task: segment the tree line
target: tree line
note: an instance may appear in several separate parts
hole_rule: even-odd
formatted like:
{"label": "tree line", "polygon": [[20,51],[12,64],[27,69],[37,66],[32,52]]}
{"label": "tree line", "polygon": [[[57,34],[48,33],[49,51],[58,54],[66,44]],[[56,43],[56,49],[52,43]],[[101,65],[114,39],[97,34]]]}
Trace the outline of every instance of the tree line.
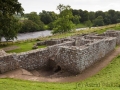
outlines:
{"label": "tree line", "polygon": [[72,9],[71,6],[67,5],[59,4],[57,7],[58,11],[59,9],[59,14],[58,14],[53,11],[46,11],[44,10],[38,14],[36,12],[26,13],[28,14],[23,14],[23,10],[24,10],[21,6],[21,4],[17,1],[19,0],[1,0],[0,3],[0,24],[0,41],[2,37],[5,37],[6,40],[12,40],[15,38],[17,38],[17,33],[33,32],[38,31],[44,30],[47,29],[52,30],[53,35],[54,34],[57,33],[61,33],[68,32],[72,30],[77,26],[75,25],[81,24],[81,23],[86,25],[86,26],[90,28],[92,26],[100,26],[107,25],[111,24],[120,23],[120,11],[111,10],[105,11],[107,12],[99,11],[94,12],[92,11],[88,12],[87,10],[83,10],[79,9],[80,10],[74,9]]}
{"label": "tree line", "polygon": [[[74,9],[72,9],[69,5],[67,6],[66,6],[62,5],[61,3],[61,7],[63,7],[64,6],[64,9],[62,10],[59,9],[60,13],[58,14],[53,11],[46,11],[44,10],[38,14],[36,12],[32,12],[28,14],[24,14],[24,17],[28,19],[26,20],[25,20],[21,23],[23,24],[21,30],[18,32],[30,32],[43,30],[47,29],[52,30],[57,29],[55,28],[56,24],[55,23],[59,24],[60,25],[60,23],[58,23],[58,21],[61,21],[61,24],[64,24],[67,23],[67,20],[72,21],[68,23],[71,25],[70,23],[71,23],[75,24],[72,26],[76,27],[74,26],[81,23],[84,24],[89,27],[94,26],[100,26],[112,24],[120,23],[120,11],[110,10],[109,10],[105,12],[101,11],[96,11],[96,12],[84,10],[78,9],[80,10]],[[65,7],[68,7],[70,8],[68,8],[65,10]],[[59,6],[56,8],[60,8],[60,4]],[[69,19],[67,19],[67,16],[69,16]],[[63,17],[64,15],[64,19]]]}

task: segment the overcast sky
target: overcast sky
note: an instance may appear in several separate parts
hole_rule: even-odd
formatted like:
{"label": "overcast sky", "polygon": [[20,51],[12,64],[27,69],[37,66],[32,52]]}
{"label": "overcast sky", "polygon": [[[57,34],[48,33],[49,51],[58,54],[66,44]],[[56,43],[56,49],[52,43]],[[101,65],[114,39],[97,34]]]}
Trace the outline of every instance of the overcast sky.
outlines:
{"label": "overcast sky", "polygon": [[80,9],[90,11],[96,11],[100,10],[105,11],[112,9],[117,10],[115,11],[120,11],[120,0],[17,0],[23,5],[21,6],[25,9],[24,10],[25,13],[29,13],[33,11],[37,12],[38,13],[43,11],[41,10],[49,11],[53,11],[58,12],[56,9],[56,7],[60,4],[69,5],[72,7],[70,8],[76,9]]}

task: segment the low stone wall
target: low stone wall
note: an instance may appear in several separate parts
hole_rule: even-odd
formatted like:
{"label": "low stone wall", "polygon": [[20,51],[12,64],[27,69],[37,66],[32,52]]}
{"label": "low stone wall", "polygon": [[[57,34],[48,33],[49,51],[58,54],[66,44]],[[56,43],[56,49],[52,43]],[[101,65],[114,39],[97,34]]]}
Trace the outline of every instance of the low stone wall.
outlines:
{"label": "low stone wall", "polygon": [[94,42],[94,40],[85,39],[84,37],[82,38],[76,38],[75,41],[75,46],[80,46],[90,43]]}
{"label": "low stone wall", "polygon": [[63,40],[58,40],[54,39],[56,40],[51,40],[45,41],[45,44],[49,46],[57,44],[63,43]]}
{"label": "low stone wall", "polygon": [[72,47],[73,43],[74,42],[67,42],[65,43],[52,46],[50,46],[44,49],[40,49],[34,50],[28,52],[17,54],[17,57],[20,67],[25,69],[30,70],[39,69],[47,67],[49,62],[47,61],[52,57],[54,57],[59,49],[59,46],[61,46],[65,45],[63,46],[67,45],[67,46],[71,45]]}
{"label": "low stone wall", "polygon": [[104,36],[111,37],[116,37],[117,38],[117,42],[116,40],[117,45],[120,45],[120,31],[114,31],[116,30],[112,31],[114,30],[109,30],[105,32],[104,35]]}
{"label": "low stone wall", "polygon": [[50,46],[44,49],[38,49],[30,51],[17,54],[12,54],[4,56],[1,56],[0,59],[0,73],[2,73],[12,70],[19,68],[23,68],[27,70],[31,70],[45,68],[47,67],[49,63],[49,59],[52,57],[54,57],[59,50],[59,46],[71,46],[75,43],[72,41],[68,41],[70,42],[67,42],[59,44],[52,46]]}
{"label": "low stone wall", "polygon": [[17,54],[17,59],[21,68],[23,68],[29,70],[39,69],[47,66],[48,61],[49,57],[46,56],[49,56],[49,53],[47,48],[43,49],[41,49],[33,50],[28,52]]}
{"label": "low stone wall", "polygon": [[19,68],[19,64],[16,58],[16,54],[12,54],[8,55],[0,56],[0,73],[2,73],[13,70]]}
{"label": "low stone wall", "polygon": [[56,45],[46,47],[48,48],[49,55],[49,59],[50,58],[54,57],[57,53],[58,51],[59,53],[59,47],[62,46],[74,46],[75,44],[75,42],[73,41],[70,41]]}
{"label": "low stone wall", "polygon": [[[49,63],[49,60],[54,60],[56,64],[57,65],[58,65],[63,69],[65,70],[76,74],[81,72],[100,59],[113,50],[115,49],[116,43],[119,44],[120,42],[120,32],[118,31],[108,31],[102,36],[93,36],[89,35],[85,36],[80,36],[72,38],[71,37],[71,42],[69,38],[66,39],[56,40],[52,43],[55,44],[56,42],[56,45],[49,46],[46,48],[42,49],[38,49],[22,53],[16,54],[5,54],[4,51],[1,51],[0,62],[0,73],[2,73],[22,67],[20,68],[23,68],[29,70],[39,69],[43,68],[48,67]],[[43,43],[38,43],[41,44],[45,44],[45,42],[41,42]],[[49,45],[51,45],[50,43]]]}
{"label": "low stone wall", "polygon": [[62,39],[53,39],[45,41],[45,45],[50,46],[63,43],[65,41],[72,41],[70,39],[64,38]]}
{"label": "low stone wall", "polygon": [[49,58],[48,55],[49,57],[49,53],[47,48],[43,49],[41,49],[33,50],[31,51],[18,54],[14,54],[3,56],[0,57],[0,73],[2,73],[13,70],[19,68],[23,68],[27,70],[41,69],[42,68],[47,67]]}
{"label": "low stone wall", "polygon": [[87,34],[84,38],[86,39],[93,40],[105,39],[107,37],[103,36],[98,36],[92,35],[94,36],[88,35]]}
{"label": "low stone wall", "polygon": [[83,46],[79,47],[75,46],[61,46],[59,51],[58,54],[57,54],[55,59],[57,64],[60,66],[61,66],[61,68],[72,73],[77,74],[81,72],[90,66],[94,63],[102,58],[107,54],[113,50],[114,50],[114,49],[116,45],[116,38],[107,38],[109,39],[100,40],[96,42],[87,44]]}
{"label": "low stone wall", "polygon": [[8,54],[4,51],[5,50],[0,49],[0,56],[3,56]]}

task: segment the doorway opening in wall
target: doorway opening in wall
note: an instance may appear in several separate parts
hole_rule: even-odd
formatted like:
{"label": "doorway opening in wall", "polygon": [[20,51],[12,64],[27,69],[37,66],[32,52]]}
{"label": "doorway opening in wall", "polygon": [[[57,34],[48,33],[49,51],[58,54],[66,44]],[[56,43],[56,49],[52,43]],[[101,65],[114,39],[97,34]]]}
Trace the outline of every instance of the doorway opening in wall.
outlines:
{"label": "doorway opening in wall", "polygon": [[62,70],[61,69],[61,68],[58,64],[54,70],[55,73],[56,71],[56,73]]}
{"label": "doorway opening in wall", "polygon": [[57,61],[53,58],[55,57],[53,57],[49,59],[46,67],[42,68],[42,69],[31,71],[33,75],[41,77],[45,77],[48,78],[46,77],[50,78],[48,77],[52,78],[56,77],[54,78],[65,77],[72,76],[74,75],[69,72],[65,70],[64,71],[64,67],[63,69],[59,64],[54,61]]}
{"label": "doorway opening in wall", "polygon": [[48,61],[48,70],[50,70],[54,72],[55,69],[57,64],[56,63],[54,59],[55,58],[50,58]]}

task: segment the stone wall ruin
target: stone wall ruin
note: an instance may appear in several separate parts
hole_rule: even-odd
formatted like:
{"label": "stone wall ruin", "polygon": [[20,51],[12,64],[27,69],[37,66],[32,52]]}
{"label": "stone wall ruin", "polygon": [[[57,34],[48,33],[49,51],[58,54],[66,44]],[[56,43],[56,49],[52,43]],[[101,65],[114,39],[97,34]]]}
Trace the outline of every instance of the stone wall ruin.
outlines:
{"label": "stone wall ruin", "polygon": [[[0,57],[0,73],[4,73],[18,68],[23,68],[27,70],[32,70],[39,69],[47,67],[52,67],[50,68],[54,69],[54,67],[58,66],[63,70],[71,72],[75,74],[76,74],[80,73],[93,64],[98,61],[114,49],[116,45],[120,44],[120,32],[118,31],[108,31],[101,35],[93,35],[77,36],[73,38],[71,36],[71,40],[67,39],[63,40],[63,39],[56,41],[58,40],[52,40],[48,45],[52,45],[46,48],[42,49],[38,49],[30,51],[17,54],[16,53],[10,54],[2,54]],[[50,62],[51,63],[55,63],[55,65],[51,66]],[[55,42],[54,43],[53,46],[51,42]],[[41,43],[45,44],[44,42]],[[54,61],[49,61],[52,60]]]}

